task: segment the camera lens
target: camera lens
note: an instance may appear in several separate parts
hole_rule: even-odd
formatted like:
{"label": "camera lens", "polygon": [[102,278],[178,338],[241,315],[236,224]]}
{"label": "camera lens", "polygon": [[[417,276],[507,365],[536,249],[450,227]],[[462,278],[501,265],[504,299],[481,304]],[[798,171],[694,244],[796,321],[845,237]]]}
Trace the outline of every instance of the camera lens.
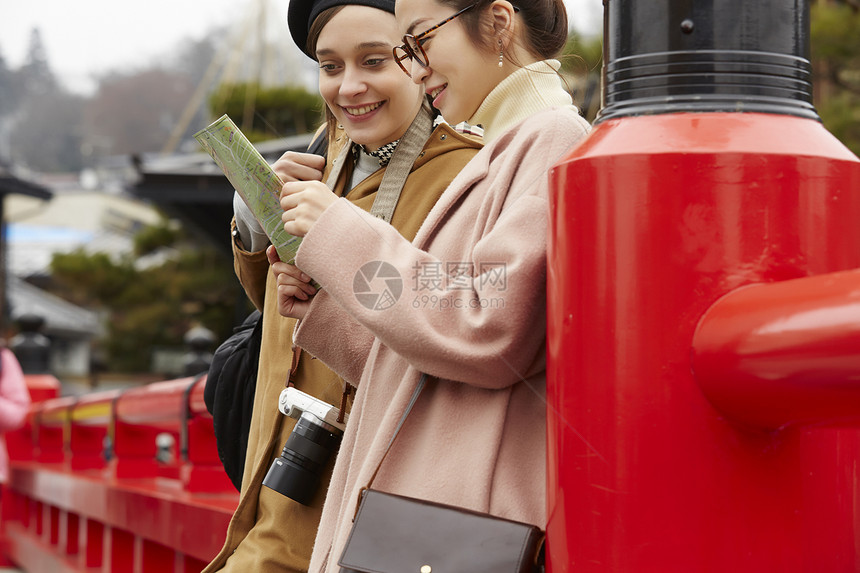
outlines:
{"label": "camera lens", "polygon": [[321,475],[329,458],[338,449],[341,439],[342,431],[324,422],[312,414],[304,412],[296,424],[279,457],[275,459],[262,483],[266,486],[304,505],[309,505],[319,485]]}

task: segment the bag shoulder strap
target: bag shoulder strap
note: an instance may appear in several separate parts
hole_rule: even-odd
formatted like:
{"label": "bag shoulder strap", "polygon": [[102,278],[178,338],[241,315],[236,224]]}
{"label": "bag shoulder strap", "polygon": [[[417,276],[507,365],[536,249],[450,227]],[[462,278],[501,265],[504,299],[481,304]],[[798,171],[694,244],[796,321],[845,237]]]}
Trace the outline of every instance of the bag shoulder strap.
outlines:
{"label": "bag shoulder strap", "polygon": [[407,417],[411,411],[419,396],[424,388],[427,377],[427,373],[422,373],[408,404],[398,423],[392,436],[391,437],[384,453],[366,486],[363,487],[359,494],[356,510],[356,514],[365,490],[369,490],[378,473],[384,460],[387,456]]}

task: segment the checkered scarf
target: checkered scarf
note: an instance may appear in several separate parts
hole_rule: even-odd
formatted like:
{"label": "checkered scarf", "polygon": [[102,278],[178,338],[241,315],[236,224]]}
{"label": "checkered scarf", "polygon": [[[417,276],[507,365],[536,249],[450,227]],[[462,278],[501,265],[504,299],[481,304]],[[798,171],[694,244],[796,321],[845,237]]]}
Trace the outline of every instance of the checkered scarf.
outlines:
{"label": "checkered scarf", "polygon": [[362,145],[356,146],[359,147],[367,154],[377,158],[379,162],[380,167],[385,167],[389,162],[399,141],[398,139],[394,141],[386,144],[374,151],[368,151],[366,147]]}

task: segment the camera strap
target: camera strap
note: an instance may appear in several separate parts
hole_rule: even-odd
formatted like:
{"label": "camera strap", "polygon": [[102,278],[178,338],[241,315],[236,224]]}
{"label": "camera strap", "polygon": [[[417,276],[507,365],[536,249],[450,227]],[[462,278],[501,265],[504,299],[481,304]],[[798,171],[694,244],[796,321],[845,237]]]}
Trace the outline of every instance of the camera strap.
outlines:
{"label": "camera strap", "polygon": [[345,418],[345,410],[347,406],[347,400],[350,394],[354,390],[353,386],[345,382],[343,391],[339,410],[338,415],[336,419],[338,423],[343,423]]}
{"label": "camera strap", "polygon": [[297,346],[292,346],[292,360],[290,370],[287,377],[287,381],[284,387],[294,387],[295,385],[293,379],[298,368],[299,363],[302,350]]}
{"label": "camera strap", "polygon": [[[296,346],[292,346],[292,361],[285,385],[285,387],[296,387],[293,379],[298,368],[302,351],[301,347]],[[344,381],[340,406],[336,422],[343,423],[345,418],[345,411],[347,404],[347,399],[354,389],[354,387]]]}
{"label": "camera strap", "polygon": [[[433,115],[429,104],[425,100],[410,126],[400,139],[386,168],[370,210],[371,214],[390,223],[394,211],[406,181],[411,171],[415,161],[421,153],[433,130]],[[325,182],[330,189],[334,189],[342,170],[351,151],[352,142],[344,146],[333,163],[332,169]]]}
{"label": "camera strap", "polygon": [[370,213],[390,223],[394,211],[406,181],[411,171],[415,161],[419,156],[431,134],[433,129],[433,123],[432,112],[425,98],[420,109],[412,123],[398,143],[390,160],[384,174],[372,206]]}

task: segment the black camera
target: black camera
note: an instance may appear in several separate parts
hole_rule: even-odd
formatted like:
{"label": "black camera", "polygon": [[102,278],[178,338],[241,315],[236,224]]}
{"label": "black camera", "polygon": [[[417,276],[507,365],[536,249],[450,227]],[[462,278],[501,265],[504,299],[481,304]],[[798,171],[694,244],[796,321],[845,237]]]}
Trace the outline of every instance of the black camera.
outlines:
{"label": "black camera", "polygon": [[319,485],[321,475],[332,454],[336,452],[340,444],[346,421],[346,414],[342,423],[338,421],[339,410],[330,404],[317,399],[291,386],[281,392],[279,402],[279,410],[284,414],[298,420],[279,457],[275,459],[265,477],[262,484],[304,505],[310,504]]}

